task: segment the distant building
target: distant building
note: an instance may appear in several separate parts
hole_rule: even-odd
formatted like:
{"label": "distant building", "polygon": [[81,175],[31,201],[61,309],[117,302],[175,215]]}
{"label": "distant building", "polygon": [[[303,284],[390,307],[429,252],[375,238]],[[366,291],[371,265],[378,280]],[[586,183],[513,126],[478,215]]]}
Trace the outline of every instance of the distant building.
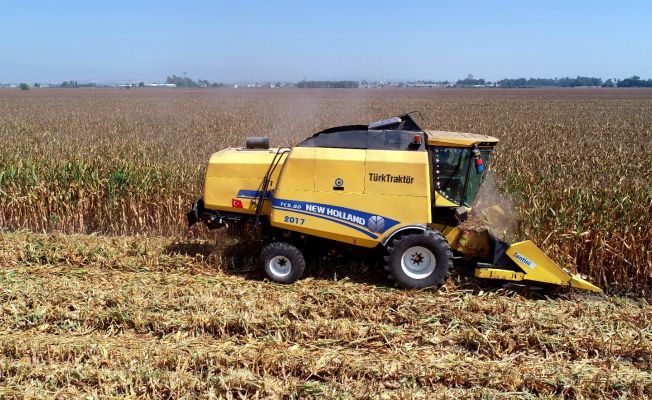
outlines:
{"label": "distant building", "polygon": [[441,84],[435,83],[417,83],[413,85],[413,87],[424,88],[437,88],[442,86]]}
{"label": "distant building", "polygon": [[177,87],[177,85],[172,83],[145,83],[144,87],[158,87],[173,88]]}

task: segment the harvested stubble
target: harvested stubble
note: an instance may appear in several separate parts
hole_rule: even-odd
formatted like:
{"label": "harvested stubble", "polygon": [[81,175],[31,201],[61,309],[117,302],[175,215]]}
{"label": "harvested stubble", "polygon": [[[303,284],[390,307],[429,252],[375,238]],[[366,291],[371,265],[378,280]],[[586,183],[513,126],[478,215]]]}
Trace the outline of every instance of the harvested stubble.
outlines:
{"label": "harvested stubble", "polygon": [[[231,260],[223,257],[234,244],[221,242],[219,248],[207,242],[181,244],[162,238],[43,235],[17,231],[0,235],[0,279],[2,310],[0,317],[0,395],[22,397],[135,396],[145,398],[352,398],[525,398],[536,397],[599,398],[652,397],[652,308],[646,301],[573,293],[537,300],[506,291],[477,292],[467,283],[451,281],[441,292],[396,290],[371,281],[364,283],[365,273],[342,280],[325,279],[328,269],[288,287],[242,276],[253,261],[236,253]],[[245,266],[239,269],[225,268],[233,262]]]}

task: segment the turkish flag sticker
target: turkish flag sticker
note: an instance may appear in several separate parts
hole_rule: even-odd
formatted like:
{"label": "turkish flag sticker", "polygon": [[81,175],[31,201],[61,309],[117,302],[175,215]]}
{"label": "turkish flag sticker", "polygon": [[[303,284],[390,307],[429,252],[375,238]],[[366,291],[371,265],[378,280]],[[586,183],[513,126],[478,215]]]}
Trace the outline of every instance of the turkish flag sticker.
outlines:
{"label": "turkish flag sticker", "polygon": [[241,200],[237,199],[232,199],[232,207],[235,208],[243,208],[243,205]]}

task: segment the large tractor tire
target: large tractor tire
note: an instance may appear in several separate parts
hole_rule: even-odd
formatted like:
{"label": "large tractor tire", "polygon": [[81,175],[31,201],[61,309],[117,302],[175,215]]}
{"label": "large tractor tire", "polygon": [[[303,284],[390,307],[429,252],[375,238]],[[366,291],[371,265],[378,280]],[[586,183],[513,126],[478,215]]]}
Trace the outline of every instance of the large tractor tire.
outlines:
{"label": "large tractor tire", "polygon": [[402,236],[393,240],[387,248],[387,252],[385,269],[389,272],[389,278],[396,282],[399,286],[406,288],[424,288],[429,287],[437,289],[447,280],[453,270],[453,255],[448,243],[439,231],[427,230],[422,233],[415,233]]}
{"label": "large tractor tire", "polygon": [[298,248],[290,244],[282,242],[273,242],[265,247],[262,252],[261,258],[265,272],[268,278],[276,282],[287,284],[293,283],[302,277],[306,266],[304,256]]}

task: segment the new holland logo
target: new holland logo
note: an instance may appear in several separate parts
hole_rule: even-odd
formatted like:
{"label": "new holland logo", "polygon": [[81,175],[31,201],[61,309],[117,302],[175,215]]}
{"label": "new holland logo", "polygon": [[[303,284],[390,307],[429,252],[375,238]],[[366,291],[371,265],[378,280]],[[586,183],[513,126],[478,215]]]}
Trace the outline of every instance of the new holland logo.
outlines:
{"label": "new holland logo", "polygon": [[524,256],[518,253],[515,253],[515,258],[522,262],[524,264],[528,267],[532,269],[536,268],[536,264],[532,261]]}
{"label": "new holland logo", "polygon": [[353,213],[345,211],[341,209],[333,208],[316,204],[305,203],[305,207],[306,211],[324,215],[345,221],[347,221],[363,226],[365,225],[365,219],[362,217]]}
{"label": "new holland logo", "polygon": [[375,215],[377,216],[372,216],[368,219],[367,223],[367,227],[370,231],[375,232],[383,232],[384,230],[385,221],[383,217],[379,216]]}

